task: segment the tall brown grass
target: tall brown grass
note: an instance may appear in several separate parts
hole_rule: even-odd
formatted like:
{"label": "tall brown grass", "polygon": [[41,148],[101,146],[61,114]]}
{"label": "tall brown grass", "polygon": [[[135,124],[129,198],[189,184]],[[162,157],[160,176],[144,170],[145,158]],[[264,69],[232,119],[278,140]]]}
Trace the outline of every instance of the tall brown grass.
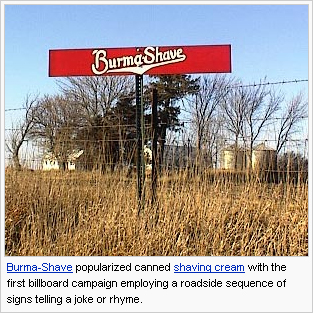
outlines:
{"label": "tall brown grass", "polygon": [[5,231],[6,255],[21,255],[64,256],[79,255],[83,256],[148,255],[158,255],[185,256],[190,255],[239,256],[268,256],[308,255],[308,184],[276,184],[262,183],[257,180],[246,182],[237,182],[225,179],[206,179],[206,175],[189,177],[184,173],[165,176],[160,179],[157,194],[157,202],[151,207],[150,181],[147,180],[144,208],[139,215],[136,194],[136,180],[117,173],[106,174],[77,172],[20,172],[8,170],[5,177]]}

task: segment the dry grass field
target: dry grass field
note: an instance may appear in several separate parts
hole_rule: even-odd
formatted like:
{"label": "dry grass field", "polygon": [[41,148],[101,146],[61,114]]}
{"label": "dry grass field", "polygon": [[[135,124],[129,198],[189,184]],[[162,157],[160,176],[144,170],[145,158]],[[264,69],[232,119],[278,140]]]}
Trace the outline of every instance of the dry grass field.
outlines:
{"label": "dry grass field", "polygon": [[78,256],[117,256],[138,255],[187,256],[193,255],[224,256],[299,256],[308,254],[308,184],[277,184],[261,183],[256,180],[248,182],[236,182],[225,179],[208,180],[205,176],[188,178],[184,173],[163,177],[159,181],[157,202],[152,208],[149,201],[150,195],[150,182],[147,181],[145,209],[138,216],[136,194],[136,178],[126,178],[122,175],[75,172],[67,173],[57,172],[51,173],[7,170],[5,178],[5,229],[6,255]]}

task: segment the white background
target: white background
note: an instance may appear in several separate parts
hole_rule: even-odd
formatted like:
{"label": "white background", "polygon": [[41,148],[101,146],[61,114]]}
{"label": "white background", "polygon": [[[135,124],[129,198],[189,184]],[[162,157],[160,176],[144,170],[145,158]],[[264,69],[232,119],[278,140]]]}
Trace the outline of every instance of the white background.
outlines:
{"label": "white background", "polygon": [[[3,257],[1,271],[1,312],[8,312],[145,312],[276,312],[312,312],[312,263],[310,257]],[[7,288],[7,280],[10,278],[21,281],[25,277],[27,287],[28,279],[61,280],[69,279],[69,285],[72,280],[116,280],[118,283],[123,280],[169,280],[169,289],[155,288],[117,288],[108,289],[102,288],[41,288]],[[72,264],[75,273],[75,264],[127,264],[132,263],[132,272],[106,272],[62,274],[6,274],[6,262],[16,264],[35,264],[39,266],[44,262],[61,265]],[[236,273],[204,274],[192,274],[174,273],[174,265],[179,263],[188,264],[209,264],[213,266],[217,264],[240,265],[245,265],[245,274]],[[49,304],[26,304],[16,305],[7,303],[7,297],[15,295],[28,297],[43,296],[48,294],[55,297],[63,296],[63,305]],[[185,280],[201,280],[217,279],[223,281],[223,287],[219,288],[208,287],[204,288],[173,288],[170,282]],[[226,288],[226,280],[272,280],[274,284],[273,288]],[[134,304],[110,304],[108,300],[103,304],[96,303],[97,296],[104,296],[108,298],[114,295],[121,297],[127,296],[138,297],[142,303]],[[133,267],[137,264],[167,264],[171,262],[171,272],[136,272]],[[68,296],[74,298],[75,295],[80,296],[90,296],[94,298],[94,304],[66,304],[64,299]],[[249,272],[248,265],[260,263],[266,263],[269,267],[269,272]],[[286,271],[278,272],[271,271],[270,265],[274,262],[280,265],[286,265]],[[286,280],[286,287],[277,287],[276,282]]]}

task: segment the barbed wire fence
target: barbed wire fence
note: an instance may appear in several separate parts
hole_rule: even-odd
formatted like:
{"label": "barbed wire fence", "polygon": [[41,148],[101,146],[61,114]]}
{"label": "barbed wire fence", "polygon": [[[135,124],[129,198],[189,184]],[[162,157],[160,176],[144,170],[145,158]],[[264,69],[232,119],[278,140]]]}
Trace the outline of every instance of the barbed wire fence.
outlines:
{"label": "barbed wire fence", "polygon": [[[86,153],[90,149],[89,156],[93,151],[95,154],[94,158],[98,158],[100,162],[105,162],[107,166],[126,166],[133,165],[134,161],[136,145],[136,138],[126,138],[120,137],[117,130],[114,136],[109,136],[98,139],[93,138],[69,139],[63,139],[59,144],[59,150],[82,150]],[[177,132],[168,132],[165,147],[163,163],[163,168],[170,169],[186,168],[188,166],[195,164],[199,151],[196,150],[195,138],[188,125],[192,122],[184,120],[184,126]],[[20,160],[23,167],[39,170],[43,168],[43,165],[47,156],[47,146],[44,141],[39,140],[26,140],[23,144],[23,148],[20,154]],[[234,138],[223,134],[218,138],[218,142],[211,143],[211,151],[205,144],[202,152],[204,159],[210,157],[214,154],[214,160],[203,162],[209,167],[216,169],[221,169],[225,167],[223,163],[224,151],[233,146],[235,142]],[[280,154],[293,154],[296,156],[300,156],[304,159],[308,159],[308,138],[306,136],[302,138],[289,138],[286,142]],[[275,150],[276,140],[269,136],[254,140],[255,147],[263,143],[268,150]],[[96,126],[96,128],[103,129],[110,129],[111,133],[115,127],[116,130],[135,128],[135,124],[127,125],[101,126]],[[118,150],[118,155],[114,157],[101,158],[101,153],[105,153],[110,148],[112,154],[114,149]],[[84,164],[79,168],[91,168],[95,160],[85,158]],[[8,152],[6,152],[6,166],[12,165],[12,160]],[[148,147],[150,143],[150,138],[146,137],[146,143]],[[150,126],[148,123],[145,127],[148,133]],[[15,129],[9,128],[4,131],[9,132]],[[265,133],[273,134],[268,130],[264,130]],[[6,135],[6,141],[9,140]],[[307,117],[302,118],[307,120]]]}
{"label": "barbed wire fence", "polygon": [[[272,82],[255,83],[249,84],[239,84],[231,86],[228,86],[227,89],[241,88],[254,87],[265,86],[282,85],[295,83],[299,83],[308,82],[308,79],[295,79],[293,80],[287,80]],[[5,109],[5,112],[26,110],[24,109],[26,108],[20,107],[18,108],[11,108]],[[119,98],[121,99],[125,98],[123,97]]]}
{"label": "barbed wire fence", "polygon": [[[199,162],[198,156],[199,152],[195,147],[194,137],[190,132],[191,120],[184,119],[179,122],[183,125],[178,132],[174,133],[170,132],[167,137],[162,165],[163,169],[176,169],[189,167]],[[127,166],[131,164],[135,155],[134,151],[136,144],[136,138],[124,138],[116,136],[99,139],[86,138],[78,139],[63,140],[62,144],[66,147],[77,147],[86,151],[96,145],[99,161],[104,162],[98,154],[108,148],[114,149],[114,145],[119,151],[118,156],[106,158],[105,163],[109,166]],[[20,157],[21,164],[25,167],[37,170],[42,169],[45,161],[46,149],[42,140],[29,140],[24,142]],[[307,129],[305,129],[302,138],[288,138],[280,155],[299,156],[304,160],[308,160],[308,146]],[[231,136],[223,134],[219,143],[214,146],[214,162],[205,160],[203,163],[214,169],[221,169],[225,168],[225,154],[226,148],[231,146],[235,142]],[[277,82],[267,82],[248,84],[240,84],[229,87],[232,88],[241,88],[295,83],[308,82],[307,78],[298,80],[289,80]],[[117,133],[123,129],[136,129],[136,124],[123,125],[119,124],[117,125],[93,126],[93,128],[108,129]],[[265,144],[270,147],[275,147],[276,140],[272,136],[268,138],[264,137],[254,141],[254,145]],[[95,160],[85,160],[85,164],[81,168],[91,168]],[[13,162],[8,153],[6,153],[5,164],[8,166]],[[7,133],[17,130],[13,127],[5,129],[5,140],[8,141]],[[4,112],[11,112],[24,110],[24,108],[7,108]],[[300,117],[308,126],[308,115]],[[283,118],[277,117],[267,119],[274,122]],[[271,129],[265,129],[264,133],[272,133]],[[150,123],[144,127],[149,131]],[[299,165],[296,169],[295,171],[299,171]],[[67,128],[63,126],[63,131]],[[128,149],[124,149],[127,145]]]}

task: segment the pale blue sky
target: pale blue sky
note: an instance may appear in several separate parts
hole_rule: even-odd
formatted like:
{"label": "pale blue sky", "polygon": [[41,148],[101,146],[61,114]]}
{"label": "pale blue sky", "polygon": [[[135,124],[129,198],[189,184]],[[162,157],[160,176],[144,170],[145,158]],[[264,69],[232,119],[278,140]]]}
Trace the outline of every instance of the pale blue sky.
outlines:
{"label": "pale blue sky", "polygon": [[[5,47],[0,47],[5,53],[5,109],[20,108],[27,93],[49,94],[59,92],[54,78],[48,78],[48,49],[69,48],[128,47],[135,46],[225,44],[232,44],[232,75],[247,84],[257,82],[266,76],[269,82],[299,79],[308,79],[308,5],[302,5],[193,5],[37,5],[5,5]],[[307,92],[308,83],[282,85],[283,92],[294,93],[300,90]],[[19,111],[10,111],[5,114],[6,123],[12,124],[18,115]]]}

